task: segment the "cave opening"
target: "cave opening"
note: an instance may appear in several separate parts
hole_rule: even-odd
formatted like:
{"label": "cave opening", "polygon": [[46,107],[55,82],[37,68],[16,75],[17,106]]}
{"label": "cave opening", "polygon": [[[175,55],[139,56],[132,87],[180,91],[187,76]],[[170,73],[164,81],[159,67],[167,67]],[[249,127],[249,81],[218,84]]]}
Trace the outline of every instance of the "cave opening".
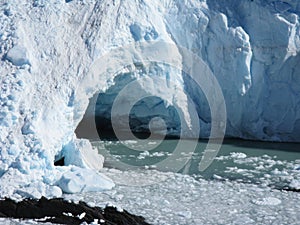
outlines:
{"label": "cave opening", "polygon": [[[116,140],[121,137],[116,137],[116,128],[122,135],[122,139],[126,140],[131,135],[126,135],[131,132],[136,138],[145,139],[149,137],[152,130],[152,137],[160,138],[165,135],[162,133],[164,128],[166,132],[166,138],[178,138],[180,135],[181,125],[180,118],[174,106],[167,105],[165,100],[155,96],[149,96],[142,98],[135,102],[128,115],[122,112],[122,109],[127,106],[128,102],[136,93],[133,91],[121,97],[124,99],[117,106],[119,113],[117,119],[117,128],[112,126],[112,109],[114,102],[122,89],[131,82],[135,81],[137,79],[133,75],[128,73],[129,74],[120,74],[114,78],[114,84],[104,92],[97,93],[89,100],[89,104],[84,116],[75,131],[77,138],[84,138],[96,141],[97,140]],[[130,130],[126,130],[126,126],[124,125],[125,117],[129,118],[129,124]],[[151,123],[154,118],[160,118],[165,124],[160,124],[160,120],[155,124]],[[152,126],[150,131],[149,126]]]}

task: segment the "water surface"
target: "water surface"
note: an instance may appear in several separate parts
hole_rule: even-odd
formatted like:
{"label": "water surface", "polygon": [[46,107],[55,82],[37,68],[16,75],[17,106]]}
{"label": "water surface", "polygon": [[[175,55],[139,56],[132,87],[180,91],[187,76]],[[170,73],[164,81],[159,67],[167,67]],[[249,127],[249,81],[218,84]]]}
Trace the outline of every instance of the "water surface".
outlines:
{"label": "water surface", "polygon": [[[257,184],[265,186],[269,186],[280,189],[288,187],[291,182],[295,179],[300,179],[300,143],[280,143],[266,142],[248,141],[236,139],[224,140],[221,148],[213,162],[205,171],[199,171],[199,164],[207,143],[203,140],[198,141],[196,149],[187,153],[184,151],[173,161],[174,165],[180,165],[182,168],[176,172],[190,175],[196,178],[227,180],[231,180],[240,182]],[[130,170],[126,165],[137,167],[143,169],[159,169],[156,164],[172,157],[174,151],[179,141],[175,139],[169,139],[164,141],[153,150],[151,146],[155,146],[159,140],[151,140],[141,143],[139,141],[131,140],[117,141],[119,140],[93,141],[94,146],[98,147],[100,153],[106,155],[105,167],[115,168],[123,170]],[[126,166],[121,166],[119,162]]]}

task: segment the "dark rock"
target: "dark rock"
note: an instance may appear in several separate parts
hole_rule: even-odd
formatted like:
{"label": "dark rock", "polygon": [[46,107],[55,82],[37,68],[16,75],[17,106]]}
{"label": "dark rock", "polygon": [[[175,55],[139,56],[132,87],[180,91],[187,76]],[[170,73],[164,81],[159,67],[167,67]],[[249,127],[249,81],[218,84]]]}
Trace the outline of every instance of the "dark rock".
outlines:
{"label": "dark rock", "polygon": [[62,157],[62,158],[54,162],[54,165],[57,166],[64,166],[65,165],[64,161],[64,157]]}
{"label": "dark rock", "polygon": [[[16,202],[12,200],[7,198],[3,200],[0,200],[0,217],[6,217],[22,219],[35,219],[40,222],[51,222],[53,223],[78,225],[84,222],[90,223],[97,219],[100,221],[102,218],[105,222],[100,224],[113,225],[148,225],[143,217],[133,215],[129,213],[125,210],[122,212],[117,211],[116,207],[107,207],[103,209],[99,207],[91,207],[83,202],[75,203],[66,201],[60,198],[47,199],[43,197],[39,200],[31,199],[26,199],[20,202]],[[84,213],[86,214],[82,217],[78,217]]]}
{"label": "dark rock", "polygon": [[300,189],[292,188],[288,186],[286,186],[280,189],[281,190],[293,192],[300,192]]}

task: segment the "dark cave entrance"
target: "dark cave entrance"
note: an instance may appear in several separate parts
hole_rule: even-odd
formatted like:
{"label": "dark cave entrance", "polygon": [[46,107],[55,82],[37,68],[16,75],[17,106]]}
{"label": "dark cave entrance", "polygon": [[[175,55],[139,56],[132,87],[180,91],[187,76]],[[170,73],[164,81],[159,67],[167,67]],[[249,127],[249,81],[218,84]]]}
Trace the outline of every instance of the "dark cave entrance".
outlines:
{"label": "dark cave entrance", "polygon": [[[95,94],[90,100],[88,107],[83,118],[75,130],[76,136],[79,138],[86,138],[91,140],[95,140],[99,139],[104,140],[117,140],[112,124],[111,115],[112,106],[117,96],[122,88],[135,79],[129,74],[121,74],[123,75],[116,76],[114,80],[114,84],[104,92]],[[151,97],[142,98],[134,104],[130,111],[130,115],[120,115],[120,123],[118,127],[120,128],[124,139],[127,139],[127,133],[132,132],[137,138],[144,139],[150,136],[149,124],[152,118],[160,117],[165,123],[167,133],[166,138],[177,138],[180,134],[181,127],[180,118],[174,106],[167,106],[164,100],[155,96],[149,96]],[[130,130],[121,130],[124,128],[122,118],[126,116],[129,117],[129,122]],[[161,131],[158,123],[158,125],[154,129],[155,133],[154,136],[161,137]],[[125,102],[119,106],[120,110],[127,103]]]}

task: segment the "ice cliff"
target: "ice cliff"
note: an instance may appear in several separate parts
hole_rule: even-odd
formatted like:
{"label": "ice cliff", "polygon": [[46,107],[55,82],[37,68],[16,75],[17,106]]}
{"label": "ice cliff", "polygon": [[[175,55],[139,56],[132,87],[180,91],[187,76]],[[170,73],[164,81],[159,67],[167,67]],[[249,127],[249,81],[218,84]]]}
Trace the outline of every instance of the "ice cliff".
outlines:
{"label": "ice cliff", "polygon": [[[168,87],[168,93],[160,95],[166,99],[153,99],[139,104],[133,113],[137,117],[133,128],[140,131],[148,120],[149,112],[163,113],[172,134],[178,133],[178,116],[173,114],[172,103],[176,102],[183,106],[184,119],[189,123],[189,111],[185,103],[189,97],[196,103],[202,137],[208,137],[210,129],[210,111],[203,94],[184,74],[166,65],[152,64],[150,69],[145,65],[141,65],[139,70],[135,68],[127,68],[93,81],[90,68],[97,59],[114,49],[131,43],[161,41],[185,47],[198,56],[207,64],[221,86],[225,99],[227,114],[226,136],[262,140],[285,141],[300,141],[300,135],[300,33],[299,28],[300,2],[289,0],[282,1],[272,0],[217,0],[195,1],[159,0],[131,1],[119,0],[111,1],[75,0],[71,1],[55,0],[27,0],[22,2],[6,1],[0,4],[0,72],[1,76],[0,115],[0,196],[59,196],[64,192],[70,193],[111,188],[114,184],[107,178],[90,168],[100,170],[104,159],[96,153],[87,140],[77,139],[74,132],[84,115],[92,117],[93,110],[86,110],[93,95],[100,92],[102,97],[97,102],[97,111],[101,117],[108,118],[112,102],[120,88],[141,76],[144,69],[154,76],[159,76],[163,82],[159,84]],[[54,160],[64,156],[67,167],[54,167]],[[185,95],[177,95],[175,87],[183,88]],[[84,159],[86,150],[92,159]],[[78,93],[78,87],[82,84],[86,85]],[[147,84],[143,83],[139,87],[147,89]],[[116,55],[117,60],[122,60],[122,55]]]}

